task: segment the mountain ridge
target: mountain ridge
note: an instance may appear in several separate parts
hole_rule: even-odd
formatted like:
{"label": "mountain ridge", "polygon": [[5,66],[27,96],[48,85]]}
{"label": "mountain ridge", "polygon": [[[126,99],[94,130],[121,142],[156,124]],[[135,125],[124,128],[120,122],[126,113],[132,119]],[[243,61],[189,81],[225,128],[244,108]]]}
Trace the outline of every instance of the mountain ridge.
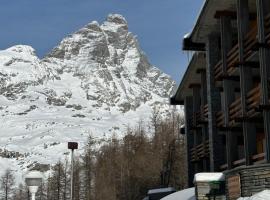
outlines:
{"label": "mountain ridge", "polygon": [[26,45],[19,45],[0,51],[0,116],[1,129],[0,146],[9,151],[19,152],[21,156],[12,160],[15,164],[14,168],[18,171],[24,170],[33,163],[48,164],[55,163],[65,155],[69,153],[66,147],[68,141],[78,141],[82,147],[89,134],[93,134],[96,138],[109,137],[113,134],[120,136],[129,126],[134,127],[142,118],[146,125],[150,123],[153,110],[158,110],[164,117],[169,109],[168,100],[175,87],[175,83],[170,77],[151,65],[145,54],[140,48],[137,39],[128,29],[128,24],[124,17],[118,14],[110,14],[104,23],[100,24],[95,21],[88,24],[79,30],[65,38],[49,53],[42,60],[37,57],[33,48]]}

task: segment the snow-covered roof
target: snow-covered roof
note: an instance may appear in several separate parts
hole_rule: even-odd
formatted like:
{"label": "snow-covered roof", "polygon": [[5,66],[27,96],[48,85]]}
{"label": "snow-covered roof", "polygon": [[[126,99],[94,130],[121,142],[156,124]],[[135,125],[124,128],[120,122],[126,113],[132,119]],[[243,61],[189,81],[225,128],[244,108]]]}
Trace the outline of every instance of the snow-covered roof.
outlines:
{"label": "snow-covered roof", "polygon": [[196,200],[195,195],[195,191],[194,187],[192,188],[190,188],[176,192],[165,197],[160,200]]}
{"label": "snow-covered roof", "polygon": [[186,38],[189,38],[191,34],[190,33],[186,33],[184,36],[184,40]]}
{"label": "snow-covered roof", "polygon": [[197,182],[204,182],[219,181],[224,181],[225,179],[225,177],[223,173],[197,173],[196,175],[195,173],[194,179],[194,183]]}
{"label": "snow-covered roof", "polygon": [[270,198],[270,190],[265,190],[261,192],[254,195],[250,197],[243,197],[237,199],[239,200],[269,200]]}
{"label": "snow-covered roof", "polygon": [[169,188],[163,188],[153,189],[148,191],[148,196],[149,194],[162,193],[169,192],[173,192],[176,190],[172,187],[167,187]]}

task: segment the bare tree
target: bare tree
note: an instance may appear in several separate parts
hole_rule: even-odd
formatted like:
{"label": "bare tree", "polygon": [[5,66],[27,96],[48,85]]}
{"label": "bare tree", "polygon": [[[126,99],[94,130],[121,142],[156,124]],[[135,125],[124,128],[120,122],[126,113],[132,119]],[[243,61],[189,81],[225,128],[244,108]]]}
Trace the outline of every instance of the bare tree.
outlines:
{"label": "bare tree", "polygon": [[4,198],[6,200],[10,199],[11,194],[14,189],[14,185],[15,183],[14,179],[14,175],[13,175],[11,170],[9,169],[7,169],[1,178],[1,188],[3,193],[2,194],[2,195]]}

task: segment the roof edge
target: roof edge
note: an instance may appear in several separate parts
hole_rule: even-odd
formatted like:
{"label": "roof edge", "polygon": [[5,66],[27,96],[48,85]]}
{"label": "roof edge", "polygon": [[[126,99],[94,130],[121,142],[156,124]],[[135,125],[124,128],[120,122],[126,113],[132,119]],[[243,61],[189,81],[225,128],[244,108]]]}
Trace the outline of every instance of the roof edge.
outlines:
{"label": "roof edge", "polygon": [[193,29],[191,33],[190,32],[190,36],[191,40],[192,40],[199,26],[199,25],[204,13],[205,13],[206,8],[207,8],[210,1],[211,0],[205,0],[205,1],[201,9],[196,21]]}

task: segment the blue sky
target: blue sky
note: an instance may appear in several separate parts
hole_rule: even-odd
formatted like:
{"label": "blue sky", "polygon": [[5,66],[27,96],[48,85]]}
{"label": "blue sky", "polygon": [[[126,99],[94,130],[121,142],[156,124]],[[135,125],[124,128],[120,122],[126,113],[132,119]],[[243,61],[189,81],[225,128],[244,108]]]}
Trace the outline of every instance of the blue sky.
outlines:
{"label": "blue sky", "polygon": [[181,51],[181,40],[184,34],[190,31],[193,26],[203,1],[201,0],[2,0],[0,8],[0,22],[1,26],[0,33],[0,49],[4,49],[17,44],[24,44],[31,45],[36,51],[39,57],[43,57],[47,53],[63,39],[67,35],[74,32],[91,21],[96,20],[101,23],[109,13],[118,13],[123,15],[127,20],[129,24],[129,30],[137,35],[141,47],[147,55],[151,63],[155,65],[171,76],[175,80],[179,82],[188,62],[188,56]]}

